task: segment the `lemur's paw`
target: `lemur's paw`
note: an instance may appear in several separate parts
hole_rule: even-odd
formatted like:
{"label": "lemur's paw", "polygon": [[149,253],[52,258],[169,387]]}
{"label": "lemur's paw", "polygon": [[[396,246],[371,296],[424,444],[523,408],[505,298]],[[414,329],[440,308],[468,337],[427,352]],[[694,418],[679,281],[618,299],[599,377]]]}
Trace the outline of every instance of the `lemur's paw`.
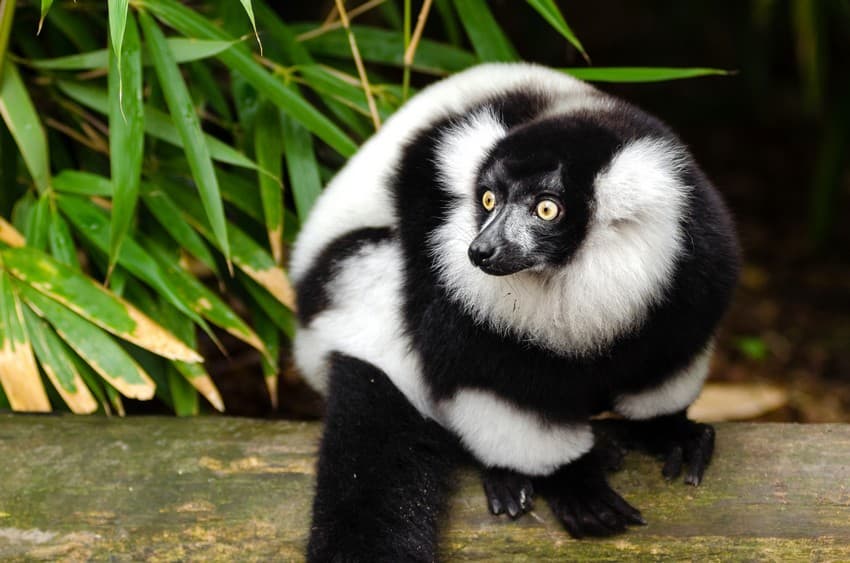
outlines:
{"label": "lemur's paw", "polygon": [[608,536],[624,532],[628,525],[645,525],[646,523],[639,510],[633,507],[605,483],[603,487],[584,488],[580,486],[568,491],[563,491],[559,494],[547,497],[548,502],[554,513],[573,538],[580,538],[587,536]]}
{"label": "lemur's paw", "polygon": [[670,445],[670,449],[666,453],[662,473],[665,478],[672,481],[678,478],[682,472],[683,466],[687,463],[687,470],[684,477],[684,482],[689,485],[698,486],[701,482],[713,455],[715,440],[715,429],[710,425],[687,421],[689,425],[685,433]]}
{"label": "lemur's paw", "polygon": [[629,525],[642,525],[646,524],[639,510],[632,506],[610,487],[605,477],[605,468],[606,460],[603,455],[604,449],[596,448],[581,458],[559,469],[554,474],[538,479],[538,488],[549,504],[556,516],[562,523],[571,536],[578,538],[586,536],[607,536],[624,532]]}
{"label": "lemur's paw", "polygon": [[712,458],[715,440],[715,432],[712,426],[689,420],[684,411],[675,414],[661,416],[646,420],[603,420],[594,424],[594,432],[602,439],[620,444],[629,449],[640,449],[656,456],[664,461],[662,473],[667,480],[677,479],[686,467],[684,483],[695,486],[699,485]]}
{"label": "lemur's paw", "polygon": [[499,468],[489,468],[482,471],[482,480],[490,512],[495,515],[506,513],[513,519],[531,510],[533,506],[534,489],[531,481],[528,477],[510,470]]}

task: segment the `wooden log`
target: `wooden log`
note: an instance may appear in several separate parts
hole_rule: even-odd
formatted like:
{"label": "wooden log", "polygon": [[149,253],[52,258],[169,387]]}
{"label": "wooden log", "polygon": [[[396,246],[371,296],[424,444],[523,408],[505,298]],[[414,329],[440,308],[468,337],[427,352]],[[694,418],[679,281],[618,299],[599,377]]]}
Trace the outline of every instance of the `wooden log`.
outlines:
{"label": "wooden log", "polygon": [[[312,494],[314,457],[320,430],[319,424],[225,418],[115,418],[0,415],[0,560],[255,560],[300,561],[307,533]],[[850,560],[850,425],[719,424],[715,460],[699,489],[663,481],[657,460],[630,453],[624,470],[611,477],[616,489],[642,510],[649,524],[608,540],[570,540],[540,500],[534,513],[514,522],[488,515],[477,477],[470,471],[462,472],[443,539],[445,561],[636,560]]]}

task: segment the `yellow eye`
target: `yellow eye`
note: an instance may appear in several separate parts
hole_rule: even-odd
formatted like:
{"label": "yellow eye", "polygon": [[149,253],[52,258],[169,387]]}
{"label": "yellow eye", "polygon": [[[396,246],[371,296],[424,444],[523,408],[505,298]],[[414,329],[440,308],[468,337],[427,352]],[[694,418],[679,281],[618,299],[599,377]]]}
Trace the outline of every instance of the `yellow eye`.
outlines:
{"label": "yellow eye", "polygon": [[536,213],[542,220],[550,221],[554,220],[559,214],[559,209],[556,203],[550,200],[542,200],[537,204]]}
{"label": "yellow eye", "polygon": [[496,201],[495,195],[492,191],[488,190],[484,192],[482,199],[482,204],[484,208],[488,211],[490,211],[494,209]]}

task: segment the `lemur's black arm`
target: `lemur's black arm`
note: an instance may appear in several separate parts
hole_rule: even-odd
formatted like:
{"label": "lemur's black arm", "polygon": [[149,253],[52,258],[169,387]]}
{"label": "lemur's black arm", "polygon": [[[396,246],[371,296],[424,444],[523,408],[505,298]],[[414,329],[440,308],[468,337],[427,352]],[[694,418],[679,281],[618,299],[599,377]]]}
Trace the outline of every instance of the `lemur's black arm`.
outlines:
{"label": "lemur's black arm", "polygon": [[317,486],[308,551],[308,562],[436,562],[438,518],[444,507],[449,487],[449,477],[457,459],[451,437],[435,423],[424,419],[381,371],[373,365],[336,353],[331,360],[326,424],[320,449],[317,473]]}

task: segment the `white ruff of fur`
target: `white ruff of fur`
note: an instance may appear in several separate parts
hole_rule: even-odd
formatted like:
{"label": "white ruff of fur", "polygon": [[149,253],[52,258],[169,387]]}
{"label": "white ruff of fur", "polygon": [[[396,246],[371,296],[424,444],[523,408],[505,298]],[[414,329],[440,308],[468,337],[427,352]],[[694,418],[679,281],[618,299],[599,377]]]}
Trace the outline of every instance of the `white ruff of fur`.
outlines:
{"label": "white ruff of fur", "polygon": [[389,227],[396,223],[390,185],[406,144],[424,129],[440,119],[453,115],[463,116],[468,109],[492,97],[518,90],[536,92],[563,100],[575,100],[580,105],[581,100],[598,97],[599,93],[594,88],[560,72],[527,63],[480,65],[427,87],[395,113],[373,137],[369,139],[328,185],[312,210],[309,219],[303,226],[293,250],[290,266],[290,278],[297,283],[329,242],[350,231],[368,227]]}
{"label": "white ruff of fur", "polygon": [[[625,145],[595,180],[595,203],[587,237],[571,262],[556,272],[527,271],[503,277],[491,276],[474,267],[468,259],[468,246],[477,234],[474,174],[444,171],[446,177],[459,179],[467,183],[444,188],[452,194],[463,194],[441,227],[434,232],[429,245],[438,267],[441,280],[453,298],[480,322],[499,332],[512,335],[564,355],[587,355],[601,350],[616,337],[639,326],[643,321],[649,306],[661,299],[670,280],[682,245],[681,219],[686,210],[690,187],[679,183],[677,173],[685,162],[684,152],[666,140],[643,138]],[[467,163],[476,171],[481,160]]]}
{"label": "white ruff of fur", "polygon": [[589,425],[581,423],[556,425],[545,422],[535,414],[524,410],[485,391],[464,389],[457,392],[451,399],[440,402],[438,409],[439,421],[458,435],[466,447],[485,465],[508,468],[530,475],[547,475],[559,467],[576,459],[591,449],[593,442],[593,435]]}
{"label": "white ruff of fur", "polygon": [[691,364],[655,388],[635,394],[622,396],[616,401],[615,411],[630,419],[639,420],[647,419],[680,411],[686,408],[696,400],[708,375],[713,348],[713,343],[709,343],[705,350],[692,360]]}
{"label": "white ruff of fur", "polygon": [[339,273],[327,288],[332,301],[329,307],[314,318],[308,326],[299,328],[293,345],[295,358],[301,372],[312,387],[323,393],[327,390],[328,355],[334,351],[340,352],[372,364],[384,371],[393,383],[424,416],[432,417],[431,403],[422,378],[418,355],[413,352],[409,339],[403,332],[402,312],[402,262],[399,248],[394,242],[366,248],[348,258],[339,265]]}

